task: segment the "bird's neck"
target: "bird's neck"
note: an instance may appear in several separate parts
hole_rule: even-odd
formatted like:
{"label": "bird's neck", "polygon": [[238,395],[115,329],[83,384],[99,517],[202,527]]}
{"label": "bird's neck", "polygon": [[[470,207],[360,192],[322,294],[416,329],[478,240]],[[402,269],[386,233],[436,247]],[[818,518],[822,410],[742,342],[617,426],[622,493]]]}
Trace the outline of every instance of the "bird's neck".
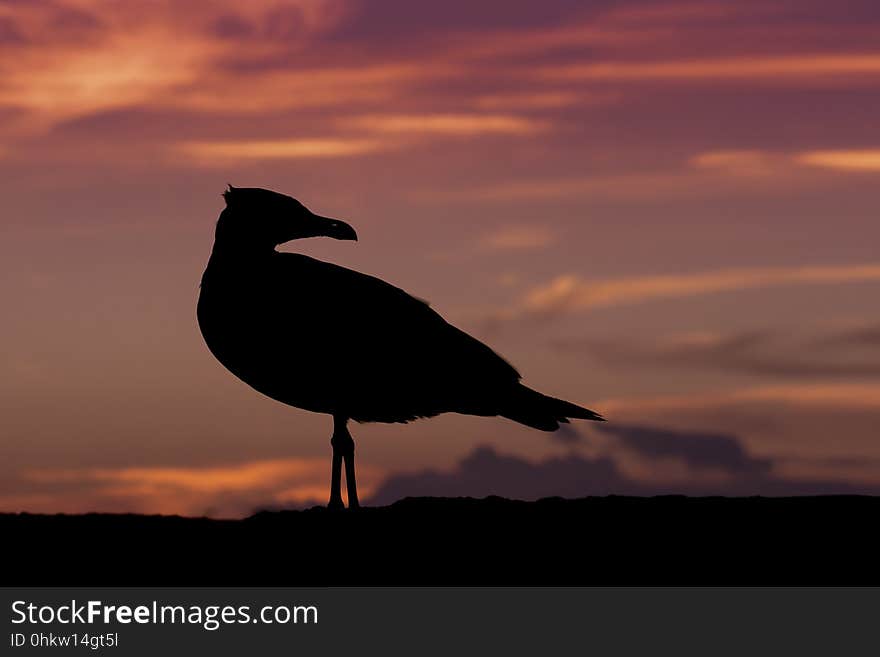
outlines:
{"label": "bird's neck", "polygon": [[272,260],[273,256],[280,255],[273,248],[253,248],[245,247],[241,244],[229,244],[222,240],[217,240],[215,244],[203,275],[201,282],[203,289],[206,285],[217,284],[226,285],[231,281],[241,282],[247,280],[252,276],[258,276]]}
{"label": "bird's neck", "polygon": [[271,244],[249,242],[244,240],[216,239],[212,250],[211,259],[227,263],[244,262],[259,260],[269,258],[278,253]]}
{"label": "bird's neck", "polygon": [[221,213],[218,219],[215,231],[215,238],[211,259],[231,263],[252,261],[271,257],[275,252],[275,243],[256,232],[246,230],[247,218],[239,216],[230,208],[226,208]]}

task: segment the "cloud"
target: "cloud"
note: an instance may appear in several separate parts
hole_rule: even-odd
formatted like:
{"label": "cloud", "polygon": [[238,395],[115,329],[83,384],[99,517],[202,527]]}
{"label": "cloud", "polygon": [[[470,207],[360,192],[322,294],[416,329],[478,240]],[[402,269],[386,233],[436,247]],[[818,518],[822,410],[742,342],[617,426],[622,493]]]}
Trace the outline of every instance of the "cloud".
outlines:
{"label": "cloud", "polygon": [[[671,428],[662,425],[615,423],[589,427],[586,436],[572,429],[561,445],[593,452],[589,456],[574,452],[537,461],[500,453],[490,447],[478,447],[451,469],[389,473],[363,462],[358,470],[362,497],[372,504],[385,504],[406,496],[474,496],[499,495],[523,500],[551,496],[688,494],[693,495],[779,495],[849,493],[880,494],[875,462],[846,449],[845,456],[803,454],[787,437],[788,452],[778,452],[770,445],[756,455],[741,438],[729,433]],[[327,493],[327,461],[323,459],[276,459],[215,466],[187,467],[51,468],[28,470],[0,496],[0,510],[78,513],[88,511],[156,513],[242,517],[260,508],[307,506],[324,501]],[[742,400],[795,399],[809,407],[828,401],[827,388],[804,392],[779,388],[747,391],[728,395],[727,401],[734,400],[737,413],[743,414]],[[688,396],[665,406],[680,419],[685,407],[680,402]],[[876,404],[880,398],[880,388],[875,388],[872,398],[859,401]],[[631,413],[637,406],[627,399],[625,408]],[[724,403],[720,396],[702,403]],[[868,475],[859,470],[868,462]]]}
{"label": "cloud", "polygon": [[[747,3],[737,5],[709,0],[699,2],[673,2],[660,4],[642,3],[622,3],[607,11],[606,20],[618,24],[633,24],[642,26],[673,25],[696,22],[701,23],[727,21],[742,15],[746,10]],[[768,7],[749,7],[747,11],[767,12]]]}
{"label": "cloud", "polygon": [[691,158],[690,162],[696,169],[723,171],[733,175],[772,176],[794,175],[793,167],[811,167],[851,173],[880,171],[880,149],[826,150],[814,150],[787,152],[753,150],[730,150],[712,151],[701,153]]}
{"label": "cloud", "polygon": [[[505,455],[488,446],[478,447],[448,471],[425,470],[406,474],[392,474],[380,485],[367,503],[373,505],[388,504],[408,496],[465,496],[482,498],[491,495],[528,500],[557,496],[572,498],[595,495],[663,495],[667,494],[743,496],[752,495],[877,494],[880,486],[829,479],[799,477],[785,478],[774,474],[772,461],[751,456],[735,437],[715,434],[683,433],[648,427],[616,428],[617,456],[586,457],[575,453],[534,462],[514,455]],[[656,467],[661,460],[679,460],[687,466],[677,480],[658,481],[642,480],[627,473],[620,450],[636,452]]]}
{"label": "cloud", "polygon": [[864,325],[852,328],[841,330],[827,334],[817,340],[817,344],[821,346],[856,346],[875,347],[880,346],[880,324],[864,324]]}
{"label": "cloud", "polygon": [[724,334],[708,333],[688,333],[658,337],[650,341],[613,338],[575,338],[554,341],[554,347],[569,353],[584,353],[594,360],[611,365],[624,364],[678,369],[685,368],[713,369],[726,372],[741,372],[758,375],[800,378],[819,377],[880,376],[880,357],[872,350],[864,350],[880,343],[880,327],[868,325],[861,328],[827,332],[817,335],[804,335],[794,330],[784,331],[755,330]]}
{"label": "cloud", "polygon": [[577,92],[561,90],[557,91],[518,91],[488,94],[474,98],[474,104],[478,107],[488,109],[496,109],[542,110],[568,107],[573,105],[584,106],[597,106],[611,104],[620,99],[620,94],[611,91]]}
{"label": "cloud", "polygon": [[26,40],[23,34],[20,30],[17,24],[11,17],[5,16],[0,16],[0,45],[7,45],[12,44],[16,45],[24,43]]}
{"label": "cloud", "polygon": [[545,434],[549,439],[559,444],[569,446],[577,445],[584,442],[584,437],[575,427],[570,424],[560,424],[558,430]]}
{"label": "cloud", "polygon": [[446,190],[419,193],[421,197],[432,200],[459,200],[497,202],[572,199],[621,203],[646,203],[652,206],[662,199],[691,200],[703,198],[742,197],[745,192],[776,196],[795,190],[831,185],[835,182],[814,167],[808,167],[799,162],[797,152],[776,152],[757,149],[747,150],[702,151],[679,162],[667,163],[661,168],[613,172],[597,171],[588,175],[571,175],[567,173],[552,177],[532,176]]}
{"label": "cloud", "polygon": [[176,150],[181,154],[204,165],[224,166],[232,162],[259,160],[269,160],[329,158],[357,156],[375,152],[388,147],[377,140],[365,139],[323,138],[289,139],[244,141],[192,141],[178,144]]}
{"label": "cloud", "polygon": [[579,64],[543,69],[539,72],[542,77],[572,80],[655,81],[707,81],[715,84],[727,81],[746,81],[761,82],[767,80],[815,78],[819,77],[832,78],[843,75],[860,75],[872,78],[880,74],[880,54],[873,52],[790,54],[762,56],[748,55],[657,61],[610,61],[587,64]]}
{"label": "cloud", "polygon": [[188,141],[177,144],[173,150],[203,165],[223,165],[238,161],[352,157],[399,148],[424,140],[444,136],[481,136],[495,134],[530,134],[542,128],[541,124],[531,120],[507,115],[478,115],[429,114],[425,115],[372,115],[340,120],[350,130],[357,129],[356,133],[328,137],[278,138],[270,140],[230,140]]}
{"label": "cloud", "polygon": [[693,178],[678,171],[668,172],[597,174],[586,176],[560,176],[547,179],[531,177],[470,187],[466,186],[448,190],[418,192],[417,197],[433,201],[457,200],[496,201],[504,202],[560,199],[565,198],[629,200],[650,198],[655,202],[659,196],[677,196],[694,195],[695,189]]}
{"label": "cloud", "polygon": [[468,136],[498,134],[533,134],[546,128],[546,123],[519,116],[492,114],[430,114],[388,115],[378,114],[346,120],[345,124],[377,133],[428,135],[453,135]]}
{"label": "cloud", "polygon": [[[121,509],[143,513],[155,513],[233,517],[248,515],[257,508],[306,506],[322,500],[328,495],[329,462],[325,459],[276,459],[217,466],[185,467],[148,467],[33,469],[21,474],[22,483],[15,494],[0,495],[0,508],[10,511],[55,512],[117,511]],[[380,470],[365,464],[359,467],[358,482],[365,495],[369,495]],[[63,497],[71,503],[67,507]]]}
{"label": "cloud", "polygon": [[[617,203],[646,203],[652,206],[665,199],[691,201],[704,198],[742,198],[745,194],[778,197],[824,187],[831,189],[840,183],[839,176],[828,175],[832,173],[862,174],[880,169],[880,150],[829,151],[792,149],[721,149],[700,151],[676,161],[652,168],[639,167],[636,171],[605,172],[600,168],[588,175],[572,175],[566,172],[553,177],[527,177],[461,186],[454,189],[422,191],[414,195],[419,198],[435,201],[458,200],[507,203],[521,201],[572,199],[590,201],[613,201]],[[565,123],[551,124],[554,134],[565,135]]]}
{"label": "cloud", "polygon": [[678,395],[664,395],[652,397],[611,398],[595,402],[595,406],[600,407],[610,415],[616,412],[660,410],[667,412],[717,408],[723,406],[739,406],[749,402],[798,405],[805,406],[814,405],[814,409],[827,411],[832,408],[844,410],[877,410],[880,406],[880,385],[865,383],[799,383],[793,384],[762,385],[729,390],[701,392]]}
{"label": "cloud", "polygon": [[[195,3],[183,5],[164,0],[150,4],[148,9],[139,4],[122,4],[106,0],[95,0],[87,3],[19,3],[12,11],[22,38],[16,40],[14,51],[0,59],[0,103],[29,109],[39,121],[55,121],[104,110],[129,106],[184,105],[211,94],[213,86],[222,85],[215,62],[230,45],[207,27],[218,13],[226,18],[227,28],[234,19],[241,25],[260,24],[267,28],[257,33],[248,48],[249,53],[284,52],[290,54],[341,20],[338,3],[323,0],[290,2],[284,10],[287,16],[297,14],[297,34],[286,33],[280,39],[268,39],[269,34],[288,24],[276,2],[258,0],[245,6],[225,0],[212,4],[209,11]],[[248,98],[237,89],[238,102]],[[228,103],[230,89],[223,90]],[[0,20],[11,20],[1,15]]]}
{"label": "cloud", "polygon": [[722,171],[733,175],[772,176],[791,174],[794,167],[811,167],[851,173],[880,171],[880,149],[818,150],[794,151],[790,152],[753,149],[708,151],[691,157],[690,164],[697,169]]}
{"label": "cloud", "polygon": [[[272,68],[262,71],[242,71],[214,68],[205,71],[198,83],[158,99],[158,106],[208,114],[258,115],[289,110],[321,110],[335,119],[337,114],[351,111],[352,107],[385,105],[394,101],[406,87],[419,79],[420,71],[417,65],[405,63],[376,64],[366,62],[359,64],[353,63],[337,66],[324,65]],[[230,86],[235,87],[235,104],[230,104]]]}
{"label": "cloud", "polygon": [[[826,2],[550,3],[439,3],[247,2],[149,2],[38,0],[1,4],[0,109],[8,217],[39,238],[6,240],[12,260],[27,260],[29,245],[56,278],[57,304],[11,293],[7,346],[45,366],[8,406],[22,445],[34,450],[50,432],[70,450],[84,435],[111,444],[134,404],[125,390],[109,391],[99,428],[87,412],[71,412],[68,426],[29,411],[38,399],[68,399],[85,381],[112,380],[120,368],[96,369],[88,347],[125,334],[150,348],[158,331],[198,355],[198,335],[184,326],[193,286],[178,284],[200,256],[206,218],[219,200],[216,173],[193,168],[264,162],[253,182],[327,198],[378,227],[380,239],[356,257],[363,267],[405,278],[414,272],[413,246],[442,249],[468,235],[476,249],[496,249],[505,256],[429,274],[423,282],[438,298],[481,315],[493,294],[518,294],[457,285],[480,269],[485,279],[513,267],[517,286],[550,281],[554,272],[571,274],[576,294],[558,310],[578,312],[602,306],[580,294],[610,281],[592,281],[573,242],[583,237],[619,268],[625,285],[599,304],[632,303],[714,291],[646,288],[644,273],[667,272],[668,262],[697,252],[706,261],[722,247],[755,246],[751,257],[793,261],[823,244],[830,258],[871,258],[871,180],[851,165],[871,150],[872,73],[797,73],[811,53],[841,70],[846,52],[876,52],[876,4],[861,2],[842,11]],[[616,415],[661,414],[664,421],[697,424],[696,413],[712,428],[770,423],[779,443],[809,435],[803,450],[846,449],[852,426],[865,444],[876,435],[865,403],[877,401],[869,389],[765,390],[758,394],[707,392],[685,374],[656,386],[683,399],[642,406],[628,395],[649,393],[650,377],[615,377]],[[782,353],[771,359],[776,337],[731,334],[701,345],[660,345],[675,358],[692,358],[692,368],[793,368]],[[74,304],[80,287],[94,299],[141,299],[150,319],[114,332]],[[414,190],[467,192],[510,203],[508,207],[467,209],[438,204],[409,205],[400,197]],[[207,398],[195,384],[155,413],[183,436],[200,413],[181,401]],[[39,329],[40,307],[57,323],[59,309],[85,327],[78,350]],[[539,252],[546,240],[530,223],[543,216],[533,200],[566,199],[545,209],[567,227],[553,251]],[[624,66],[624,78],[557,79],[551,71],[601,65]],[[747,63],[757,57],[764,71],[718,83],[707,77],[720,63]],[[583,378],[560,358],[535,365],[564,388]],[[870,286],[851,287],[827,311],[869,306]],[[127,288],[89,289],[90,271]],[[859,190],[815,188],[818,180],[862,183]],[[30,139],[21,113],[53,131]],[[797,157],[838,152],[832,169]],[[95,231],[90,240],[63,241],[64,231]],[[817,80],[835,102],[813,103]],[[188,151],[179,169],[155,160],[182,153]],[[168,364],[161,360],[138,370],[138,381]],[[395,149],[402,144],[430,144],[403,157]],[[154,271],[161,253],[163,280],[139,270]],[[201,491],[192,509],[216,495]],[[54,386],[30,396],[43,378]],[[204,384],[210,373],[187,367]],[[675,252],[650,245],[675,241]],[[471,138],[490,131],[491,143]],[[522,228],[498,229],[505,220]],[[134,177],[125,164],[142,167]]]}
{"label": "cloud", "polygon": [[[51,144],[14,150],[15,157],[75,161],[84,151],[108,161],[156,162],[156,152],[187,155],[187,165],[359,156],[449,136],[539,137],[540,153],[555,148],[555,137],[612,119],[603,108],[612,103],[632,107],[642,102],[631,81],[679,76],[700,81],[716,74],[763,78],[774,73],[872,71],[878,55],[867,50],[870,39],[859,37],[860,13],[854,10],[843,36],[827,36],[823,13],[812,7],[678,3],[660,8],[650,3],[600,5],[589,9],[569,0],[542,8],[505,4],[503,12],[491,3],[478,10],[464,2],[417,12],[409,3],[383,3],[381,8],[331,0],[191,2],[116,3],[111,0],[59,0],[52,2],[16,3],[12,9],[0,8],[0,106],[19,108],[25,115],[10,129],[18,137],[37,141],[53,128],[80,118],[106,118],[114,112],[137,112],[143,119],[120,139],[107,139],[97,120],[87,139],[62,141],[55,130]],[[588,195],[628,198],[658,194],[689,195],[712,186],[664,170],[630,175],[576,174],[549,180],[535,168],[525,180],[501,183],[483,190],[453,190],[487,198],[522,199]],[[769,55],[760,34],[769,16],[785,38]],[[854,54],[831,53],[842,43],[850,44]],[[587,74],[586,85],[573,85],[569,77]],[[596,149],[593,138],[577,144],[579,160],[581,147]],[[745,52],[725,56],[732,43]],[[826,36],[816,47],[817,32]]]}
{"label": "cloud", "polygon": [[612,460],[605,458],[590,459],[575,455],[532,463],[518,457],[498,454],[492,447],[479,447],[463,459],[451,472],[427,470],[410,474],[396,474],[389,477],[380,485],[370,500],[369,504],[387,504],[406,496],[466,496],[481,497],[496,495],[518,499],[534,499],[557,495],[572,497],[607,494],[613,492],[634,494],[638,487],[623,477]]}
{"label": "cloud", "polygon": [[[880,446],[877,441],[877,427],[880,422],[880,385],[845,382],[813,383],[754,385],[708,390],[703,386],[691,386],[674,394],[617,397],[594,401],[593,407],[601,409],[612,425],[664,427],[683,432],[699,432],[706,427],[723,427],[724,433],[737,436],[751,453],[773,460],[773,471],[777,476],[846,481],[859,486],[880,486],[877,465],[880,460]],[[656,465],[647,460],[637,472],[640,479],[650,479]]]}
{"label": "cloud", "polygon": [[[427,12],[396,3],[370,8],[334,0],[256,1],[244,5],[226,0],[216,2],[121,4],[108,0],[19,4],[0,15],[0,39],[13,56],[4,58],[0,100],[29,108],[52,121],[97,111],[134,106],[187,108],[194,111],[229,111],[234,96],[236,112],[257,112],[299,107],[351,108],[354,102],[397,100],[396,106],[418,106],[419,91],[430,85],[432,102],[450,101],[457,115],[467,106],[542,108],[590,104],[620,95],[615,89],[572,90],[569,79],[585,77],[592,80],[757,78],[780,75],[875,74],[880,56],[873,52],[802,52],[815,38],[809,30],[821,28],[823,16],[806,16],[786,29],[794,52],[712,57],[711,52],[732,39],[706,38],[704,32],[740,35],[750,26],[726,23],[731,17],[742,19],[792,14],[791,7],[769,10],[758,2],[738,9],[713,3],[701,9],[688,2],[661,9],[650,5],[600,7],[587,13],[574,1],[540,9],[505,5],[503,13],[491,4],[479,11],[459,3]],[[499,121],[479,127],[480,132],[534,130],[536,126]],[[706,56],[670,60],[684,42]],[[524,67],[523,55],[548,66]],[[861,44],[852,38],[858,23],[840,41]],[[760,51],[761,44],[747,43],[745,47]]]}
{"label": "cloud", "polygon": [[674,298],[685,298],[702,295],[789,285],[840,284],[880,280],[880,265],[871,263],[860,265],[771,267],[727,269],[676,275],[639,276],[595,281],[586,280],[575,274],[560,275],[544,285],[534,287],[523,296],[513,315],[549,316],[573,312],[580,312],[596,308]]}
{"label": "cloud", "polygon": [[512,225],[510,226],[502,227],[484,236],[480,242],[485,249],[496,251],[516,251],[542,249],[552,245],[558,240],[555,232],[547,226],[535,225]]}
{"label": "cloud", "polygon": [[592,428],[597,431],[615,437],[616,445],[632,451],[641,457],[654,461],[668,459],[680,460],[689,468],[715,470],[732,475],[761,476],[768,474],[773,463],[769,459],[754,457],[747,452],[737,437],[725,434],[675,431],[656,427],[610,424]]}
{"label": "cloud", "polygon": [[799,163],[812,166],[843,171],[867,172],[880,171],[880,149],[862,149],[860,150],[823,150],[809,151],[798,155],[796,159]]}
{"label": "cloud", "polygon": [[790,164],[788,156],[755,149],[750,150],[727,150],[703,152],[691,158],[690,164],[697,169],[720,171],[734,175],[763,176],[779,174],[781,169]]}

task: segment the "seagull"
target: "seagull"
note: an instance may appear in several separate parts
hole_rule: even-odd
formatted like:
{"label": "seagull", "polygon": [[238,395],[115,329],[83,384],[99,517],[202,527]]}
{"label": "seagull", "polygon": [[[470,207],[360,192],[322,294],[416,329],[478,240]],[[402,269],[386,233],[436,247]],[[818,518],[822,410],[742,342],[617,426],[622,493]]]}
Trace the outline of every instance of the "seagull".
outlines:
{"label": "seagull", "polygon": [[448,412],[484,416],[501,416],[540,430],[553,431],[571,418],[602,421],[600,414],[569,402],[547,396],[523,385],[516,369],[485,344],[445,321],[429,304],[378,278],[300,254],[276,251],[278,244],[321,235],[341,240],[358,240],[354,228],[342,221],[314,214],[295,198],[263,188],[235,188],[230,185],[223,194],[226,206],[217,220],[213,249],[201,281],[197,312],[199,327],[209,350],[231,373],[262,394],[287,405],[333,416],[330,509],[344,508],[340,481],[344,464],[349,509],[358,507],[353,441],[347,422],[403,423]]}

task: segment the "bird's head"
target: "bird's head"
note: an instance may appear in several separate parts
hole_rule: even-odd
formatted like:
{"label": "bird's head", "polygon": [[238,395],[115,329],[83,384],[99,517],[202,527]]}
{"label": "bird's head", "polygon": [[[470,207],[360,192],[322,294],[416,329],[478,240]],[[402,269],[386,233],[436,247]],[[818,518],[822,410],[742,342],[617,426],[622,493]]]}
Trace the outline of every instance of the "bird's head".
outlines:
{"label": "bird's head", "polygon": [[350,225],[342,221],[314,214],[295,198],[269,190],[258,188],[235,188],[230,185],[223,194],[227,206],[218,220],[216,238],[227,242],[262,248],[273,248],[278,245],[292,240],[310,237],[325,236],[343,240],[357,240],[357,234]]}

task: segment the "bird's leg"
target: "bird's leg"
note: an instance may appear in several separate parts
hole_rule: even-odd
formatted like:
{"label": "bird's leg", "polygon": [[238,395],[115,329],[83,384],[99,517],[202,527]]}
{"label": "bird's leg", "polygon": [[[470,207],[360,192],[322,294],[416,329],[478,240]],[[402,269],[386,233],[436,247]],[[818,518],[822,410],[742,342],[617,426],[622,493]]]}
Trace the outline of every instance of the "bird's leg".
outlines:
{"label": "bird's leg", "polygon": [[347,488],[348,504],[349,509],[359,508],[359,503],[357,491],[355,472],[354,451],[354,442],[351,438],[350,447],[347,452],[343,453],[345,468],[345,472]]}
{"label": "bird's leg", "polygon": [[332,454],[331,479],[331,488],[330,499],[328,505],[328,509],[340,509],[345,507],[341,496],[341,473],[342,469],[343,453],[338,435],[338,422],[334,418],[334,432],[331,438]]}
{"label": "bird's leg", "polygon": [[337,445],[341,452],[345,467],[345,473],[349,508],[359,508],[359,503],[357,492],[354,459],[354,442],[352,437],[347,428],[348,417],[334,416],[334,439],[337,440]]}

